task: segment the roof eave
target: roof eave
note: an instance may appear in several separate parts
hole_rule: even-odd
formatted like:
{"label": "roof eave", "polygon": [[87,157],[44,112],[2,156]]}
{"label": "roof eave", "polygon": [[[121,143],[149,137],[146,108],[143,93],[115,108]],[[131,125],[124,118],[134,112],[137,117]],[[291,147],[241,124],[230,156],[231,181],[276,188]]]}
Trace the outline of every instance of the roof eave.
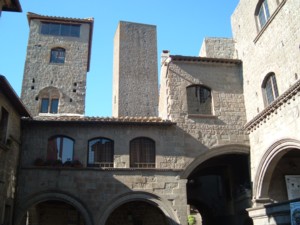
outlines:
{"label": "roof eave", "polygon": [[220,58],[201,57],[194,56],[190,56],[174,55],[170,55],[170,57],[174,63],[174,61],[181,62],[199,62],[216,63],[222,63],[231,64],[235,64],[237,65],[242,64],[242,61],[238,59]]}
{"label": "roof eave", "polygon": [[7,80],[3,75],[0,75],[0,91],[7,97],[14,107],[18,112],[20,116],[24,117],[28,117],[31,118],[31,116],[30,114],[16,93]]}
{"label": "roof eave", "polygon": [[19,2],[19,0],[11,0],[11,5],[4,5],[2,8],[3,11],[18,12],[22,12],[22,10],[21,6]]}

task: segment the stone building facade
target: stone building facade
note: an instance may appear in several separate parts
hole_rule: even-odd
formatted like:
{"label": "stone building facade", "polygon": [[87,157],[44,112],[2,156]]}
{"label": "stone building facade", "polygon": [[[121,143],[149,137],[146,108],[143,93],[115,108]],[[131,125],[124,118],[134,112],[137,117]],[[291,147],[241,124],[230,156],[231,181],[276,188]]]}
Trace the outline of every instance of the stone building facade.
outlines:
{"label": "stone building facade", "polygon": [[157,26],[120,21],[117,28],[114,39],[113,86],[113,116],[117,117],[122,116],[132,116],[136,117],[145,116],[158,116],[158,84],[157,61],[157,40],[156,27]]}
{"label": "stone building facade", "polygon": [[14,200],[15,202],[16,192],[17,168],[19,163],[19,159],[21,146],[21,117],[28,117],[30,116],[28,112],[22,104],[18,97],[4,76],[0,75],[0,224],[11,224],[13,218]]}
{"label": "stone building facade", "polygon": [[[14,224],[49,224],[112,225],[121,223],[127,225],[170,225],[187,224],[188,218],[195,218],[197,225],[204,224],[212,225],[220,223],[230,225],[291,224],[290,207],[299,201],[299,137],[299,47],[299,16],[300,2],[296,0],[269,0],[251,1],[241,0],[231,18],[234,39],[222,38],[205,38],[199,56],[172,55],[166,50],[162,52],[159,97],[157,87],[156,31],[155,26],[120,21],[115,35],[114,58],[113,118],[84,117],[84,91],[86,74],[88,70],[93,20],[49,17],[29,13],[30,33],[22,92],[22,98],[34,116],[22,119],[22,150],[18,180],[18,187],[14,217]],[[47,33],[43,24],[60,24],[59,34]],[[77,35],[80,26],[79,37],[67,35],[62,27],[68,23],[77,27],[73,32]],[[57,110],[51,110],[49,99],[59,99],[53,103]],[[78,58],[68,59],[68,53],[74,51]],[[49,78],[39,74],[41,70],[50,72]],[[47,99],[47,93],[49,98],[45,113],[43,99]],[[68,73],[79,68],[80,74]]]}
{"label": "stone building facade", "polygon": [[256,1],[247,1],[241,0],[231,18],[233,34],[238,58],[243,61],[243,84],[247,121],[245,128],[249,135],[251,150],[251,178],[253,185],[252,196],[254,205],[249,210],[249,214],[255,224],[290,224],[291,220],[290,211],[290,203],[299,201],[300,194],[289,195],[298,192],[300,188],[292,188],[289,184],[288,179],[292,179],[295,186],[300,182],[298,177],[300,170],[298,165],[299,159],[299,127],[300,123],[299,116],[299,87],[300,55],[299,46],[300,28],[299,24],[300,16],[300,2],[296,0]]}
{"label": "stone building facade", "polygon": [[43,16],[32,13],[27,14],[30,30],[30,35],[28,43],[21,97],[24,103],[31,112],[33,116],[38,116],[39,114],[58,113],[62,114],[66,113],[83,115],[85,108],[86,74],[89,70],[90,62],[92,33],[93,27],[93,19],[73,19]]}

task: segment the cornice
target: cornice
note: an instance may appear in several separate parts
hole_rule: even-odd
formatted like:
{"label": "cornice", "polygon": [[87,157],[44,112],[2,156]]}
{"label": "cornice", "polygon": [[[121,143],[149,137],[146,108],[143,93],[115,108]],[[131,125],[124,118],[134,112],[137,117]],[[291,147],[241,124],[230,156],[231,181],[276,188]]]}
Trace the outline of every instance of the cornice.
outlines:
{"label": "cornice", "polygon": [[291,100],[295,100],[297,93],[300,92],[300,80],[299,80],[274,101],[261,112],[251,120],[244,126],[244,129],[249,133],[258,128],[262,122],[264,122],[269,116],[273,114],[277,114],[277,109],[289,103],[287,102]]}

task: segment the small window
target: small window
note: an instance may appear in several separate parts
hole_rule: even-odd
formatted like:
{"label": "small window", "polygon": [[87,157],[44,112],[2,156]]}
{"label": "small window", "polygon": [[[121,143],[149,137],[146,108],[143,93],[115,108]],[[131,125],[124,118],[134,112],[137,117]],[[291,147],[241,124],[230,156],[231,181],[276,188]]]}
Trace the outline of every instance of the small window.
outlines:
{"label": "small window", "polygon": [[51,102],[50,113],[58,113],[58,99],[51,99]]}
{"label": "small window", "polygon": [[114,143],[112,140],[104,138],[99,138],[89,141],[88,163],[89,166],[106,167],[113,167],[114,147]]}
{"label": "small window", "polygon": [[67,161],[72,161],[73,159],[73,155],[74,141],[71,139],[67,137],[63,136],[57,136],[48,139],[47,158],[49,160],[61,160],[62,162],[63,163]]}
{"label": "small window", "polygon": [[1,114],[0,129],[0,143],[5,144],[6,142],[7,137],[8,121],[9,115],[8,111],[4,108],[2,106],[1,110]]}
{"label": "small window", "polygon": [[212,105],[211,90],[208,88],[202,85],[194,85],[187,87],[187,99],[188,113],[191,114],[206,114],[211,115],[212,113]]}
{"label": "small window", "polygon": [[264,1],[260,1],[257,7],[257,10],[255,16],[256,14],[259,24],[261,30],[267,22],[270,17],[269,8],[268,9],[268,4],[267,0],[262,0]]}
{"label": "small window", "polygon": [[40,113],[51,113],[55,114],[58,113],[58,107],[59,99],[52,99],[46,98],[42,98],[41,104]]}
{"label": "small window", "polygon": [[155,168],[155,143],[152,139],[144,137],[140,137],[142,138],[137,138],[132,140],[130,143],[130,167],[137,168]]}
{"label": "small window", "polygon": [[53,48],[55,49],[51,49],[51,52],[50,63],[59,63],[63,64],[65,61],[65,49],[61,48]]}
{"label": "small window", "polygon": [[271,104],[279,95],[278,92],[277,84],[275,74],[273,73],[271,73],[267,75],[263,83],[262,87],[264,91],[264,94],[266,102],[267,105]]}

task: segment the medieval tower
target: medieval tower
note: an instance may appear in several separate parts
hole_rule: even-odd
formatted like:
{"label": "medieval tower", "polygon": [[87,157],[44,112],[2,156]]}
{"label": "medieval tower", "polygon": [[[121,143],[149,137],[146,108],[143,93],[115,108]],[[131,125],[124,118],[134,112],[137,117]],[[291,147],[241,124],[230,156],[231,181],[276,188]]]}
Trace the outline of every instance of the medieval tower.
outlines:
{"label": "medieval tower", "polygon": [[93,19],[74,19],[58,17],[50,17],[29,13],[27,15],[30,28],[30,34],[28,43],[26,60],[22,87],[21,98],[33,116],[43,115],[68,114],[84,114],[85,110],[86,75],[89,70],[93,24]]}
{"label": "medieval tower", "polygon": [[157,116],[158,100],[158,87],[157,64],[157,48],[156,27],[152,25],[148,25],[142,24],[125,22],[121,21],[118,26],[114,39],[114,49],[113,94],[113,116],[117,117],[122,116]]}

